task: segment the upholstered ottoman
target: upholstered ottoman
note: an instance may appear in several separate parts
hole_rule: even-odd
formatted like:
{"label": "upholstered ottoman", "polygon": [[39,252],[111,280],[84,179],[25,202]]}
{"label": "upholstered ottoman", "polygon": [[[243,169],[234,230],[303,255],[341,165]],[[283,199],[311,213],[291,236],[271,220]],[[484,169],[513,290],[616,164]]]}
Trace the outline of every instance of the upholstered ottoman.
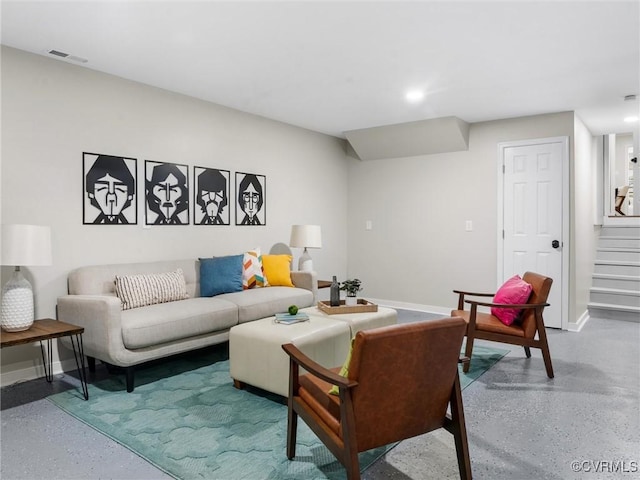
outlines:
{"label": "upholstered ottoman", "polygon": [[350,327],[347,322],[318,315],[310,316],[310,320],[290,325],[276,323],[272,317],[237,325],[231,328],[229,335],[230,374],[237,388],[243,388],[245,383],[284,396],[288,396],[289,366],[289,359],[280,346],[291,342],[312,359],[325,367],[333,367],[342,365],[349,351],[351,334]]}
{"label": "upholstered ottoman", "polygon": [[397,313],[395,309],[378,306],[377,312],[369,312],[342,314],[333,314],[329,315],[317,307],[310,307],[300,310],[307,313],[311,317],[319,317],[346,322],[350,327],[352,337],[354,337],[358,331],[381,327],[391,325],[397,324]]}

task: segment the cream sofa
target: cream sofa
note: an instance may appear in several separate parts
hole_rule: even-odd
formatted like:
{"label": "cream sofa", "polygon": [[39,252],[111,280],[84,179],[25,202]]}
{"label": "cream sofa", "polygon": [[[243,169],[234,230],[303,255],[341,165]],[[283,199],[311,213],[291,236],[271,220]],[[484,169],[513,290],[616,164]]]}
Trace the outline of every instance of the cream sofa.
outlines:
{"label": "cream sofa", "polygon": [[[84,327],[83,343],[90,370],[95,369],[95,359],[125,369],[127,392],[134,391],[134,366],[152,360],[228,341],[230,328],[236,325],[271,316],[278,312],[284,312],[291,304],[306,307],[316,304],[317,295],[317,281],[315,272],[290,272],[294,288],[278,286],[258,288],[208,297],[200,297],[199,278],[199,261],[193,259],[130,264],[120,264],[82,267],[71,272],[68,277],[68,294],[59,298],[57,305],[57,319]],[[189,299],[124,310],[115,292],[115,276],[157,273],[173,271],[179,268],[183,270]]]}

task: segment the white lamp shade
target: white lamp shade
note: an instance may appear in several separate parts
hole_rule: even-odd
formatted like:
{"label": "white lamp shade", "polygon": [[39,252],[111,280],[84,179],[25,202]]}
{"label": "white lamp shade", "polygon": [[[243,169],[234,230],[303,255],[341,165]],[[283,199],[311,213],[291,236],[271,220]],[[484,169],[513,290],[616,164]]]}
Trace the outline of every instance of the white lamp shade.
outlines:
{"label": "white lamp shade", "polygon": [[46,226],[12,224],[14,225],[2,225],[1,255],[0,260],[2,265],[25,266],[43,266],[52,264],[51,231],[50,227]]}
{"label": "white lamp shade", "polygon": [[309,248],[322,248],[321,229],[319,225],[293,225],[291,230],[290,247]]}

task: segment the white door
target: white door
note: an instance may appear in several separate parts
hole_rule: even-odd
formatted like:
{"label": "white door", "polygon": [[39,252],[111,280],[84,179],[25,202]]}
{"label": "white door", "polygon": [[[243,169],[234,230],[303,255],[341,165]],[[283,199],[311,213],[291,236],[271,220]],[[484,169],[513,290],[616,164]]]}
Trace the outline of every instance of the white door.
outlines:
{"label": "white door", "polygon": [[567,154],[567,138],[563,137],[558,139],[545,139],[501,144],[503,205],[502,212],[503,237],[502,248],[502,282],[516,274],[522,275],[528,270],[553,278],[553,283],[548,301],[550,305],[544,312],[545,325],[549,327],[562,328],[563,306],[563,225],[564,200],[563,191],[563,175]]}

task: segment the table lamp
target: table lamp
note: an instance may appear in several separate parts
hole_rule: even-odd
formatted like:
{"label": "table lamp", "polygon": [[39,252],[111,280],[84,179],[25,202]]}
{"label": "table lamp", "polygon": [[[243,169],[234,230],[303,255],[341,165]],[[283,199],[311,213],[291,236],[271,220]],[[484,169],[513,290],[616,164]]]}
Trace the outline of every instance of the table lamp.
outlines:
{"label": "table lamp", "polygon": [[34,323],[34,300],[32,286],[20,270],[20,266],[38,266],[51,265],[52,261],[50,227],[33,225],[2,225],[1,242],[1,264],[15,266],[15,270],[11,278],[2,289],[2,300],[0,316],[0,326],[5,330],[11,332],[26,330]]}
{"label": "table lamp", "polygon": [[298,268],[301,271],[313,271],[313,266],[312,259],[307,249],[310,248],[322,248],[321,233],[321,229],[319,225],[293,225],[291,231],[290,246],[295,247],[304,248],[304,252],[300,258]]}

